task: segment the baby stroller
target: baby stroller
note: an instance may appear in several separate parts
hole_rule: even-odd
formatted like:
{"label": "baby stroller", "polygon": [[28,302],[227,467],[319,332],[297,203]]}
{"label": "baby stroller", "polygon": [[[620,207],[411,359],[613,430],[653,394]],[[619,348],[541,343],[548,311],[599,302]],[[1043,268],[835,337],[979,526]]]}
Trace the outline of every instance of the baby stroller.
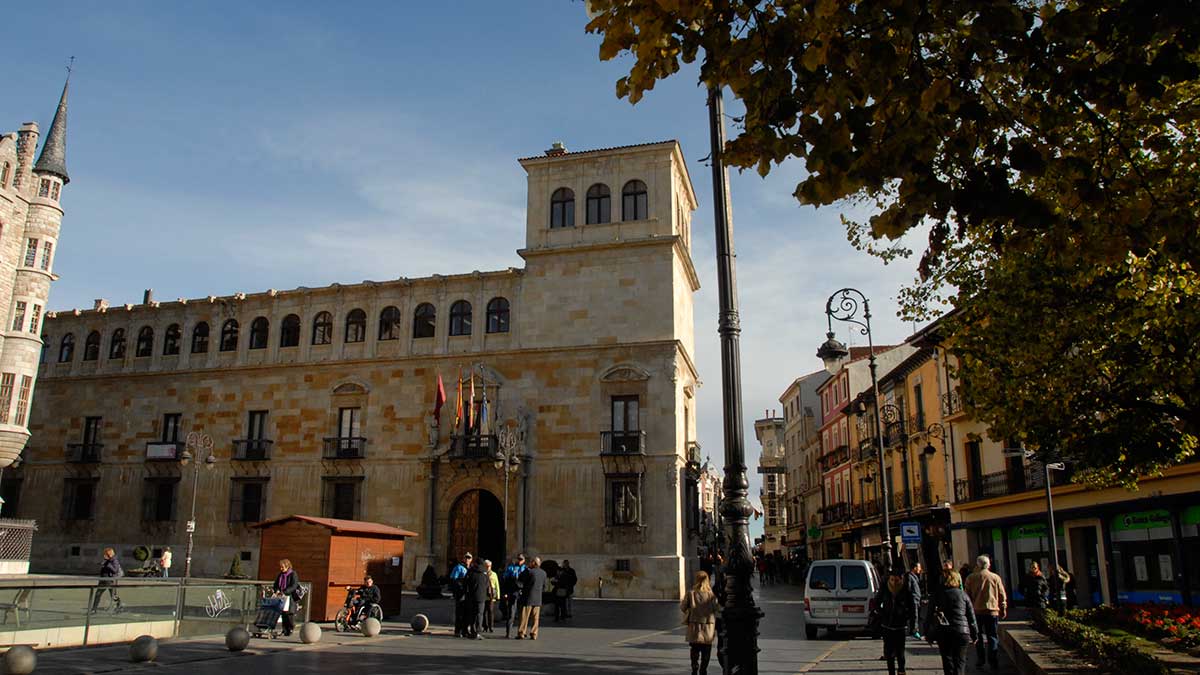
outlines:
{"label": "baby stroller", "polygon": [[253,628],[251,632],[254,637],[273,639],[279,636],[282,632],[282,614],[288,610],[292,600],[288,596],[275,597],[269,590],[265,590],[258,609]]}

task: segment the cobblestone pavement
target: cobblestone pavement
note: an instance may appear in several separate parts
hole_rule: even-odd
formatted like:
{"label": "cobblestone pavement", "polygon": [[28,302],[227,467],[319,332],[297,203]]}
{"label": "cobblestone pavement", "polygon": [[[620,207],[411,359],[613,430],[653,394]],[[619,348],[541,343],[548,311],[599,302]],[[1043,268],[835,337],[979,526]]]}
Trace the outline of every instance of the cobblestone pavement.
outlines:
{"label": "cobblestone pavement", "polygon": [[[424,601],[408,595],[404,600],[404,621],[387,621],[382,636],[372,639],[326,631],[320,644],[304,646],[293,640],[253,641],[246,653],[230,654],[217,639],[162,642],[158,664],[134,666],[128,662],[126,645],[46,652],[41,655],[38,673],[136,672],[191,673],[198,675],[344,673],[358,675],[391,673],[424,674],[460,672],[487,675],[518,673],[531,675],[633,673],[652,675],[689,672],[688,653],[674,602],[576,599],[573,619],[562,623],[545,620],[537,641],[503,639],[503,625],[481,642],[452,637],[450,601]],[[795,586],[769,586],[757,595],[766,615],[761,626],[759,668],[764,675],[886,673],[885,664],[878,660],[882,643],[867,638],[803,639],[802,594]],[[929,675],[942,672],[936,649],[914,640],[909,643],[908,675]],[[406,619],[419,612],[427,614],[433,625],[429,635],[412,635]],[[715,652],[709,675],[720,675]],[[1015,673],[1006,662],[1001,674]]]}

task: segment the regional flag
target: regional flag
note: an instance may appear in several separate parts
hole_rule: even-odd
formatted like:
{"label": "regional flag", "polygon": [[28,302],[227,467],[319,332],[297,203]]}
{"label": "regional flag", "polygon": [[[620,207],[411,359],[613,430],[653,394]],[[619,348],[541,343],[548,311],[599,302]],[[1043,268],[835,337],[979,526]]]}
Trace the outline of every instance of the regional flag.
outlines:
{"label": "regional flag", "polygon": [[456,430],[463,418],[463,388],[461,378],[461,369],[460,367],[457,385],[457,398],[455,418],[455,422],[454,426]]}
{"label": "regional flag", "polygon": [[480,411],[479,434],[481,436],[487,436],[490,434],[489,415],[489,408],[485,389]]}
{"label": "regional flag", "polygon": [[437,383],[435,395],[434,410],[433,414],[434,418],[434,424],[440,426],[440,412],[446,401],[446,395],[442,378],[439,371],[437,378]]}
{"label": "regional flag", "polygon": [[468,420],[467,425],[468,429],[473,429],[475,426],[474,412],[475,390],[473,371],[470,376],[470,394],[468,410],[467,409]]}

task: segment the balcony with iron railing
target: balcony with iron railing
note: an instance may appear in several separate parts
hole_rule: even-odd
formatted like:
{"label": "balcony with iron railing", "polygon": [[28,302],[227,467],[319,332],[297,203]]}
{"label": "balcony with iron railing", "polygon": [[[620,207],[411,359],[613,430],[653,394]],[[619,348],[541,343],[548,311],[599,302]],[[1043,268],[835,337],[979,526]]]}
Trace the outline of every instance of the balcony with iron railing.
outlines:
{"label": "balcony with iron railing", "polygon": [[948,417],[954,416],[964,412],[963,398],[960,392],[956,390],[951,392],[943,394],[941,398],[942,406],[942,412],[943,416]]}
{"label": "balcony with iron railing", "polygon": [[873,435],[860,440],[856,453],[855,461],[870,461],[877,458],[877,446],[876,439]]}
{"label": "balcony with iron railing", "polygon": [[[1045,471],[1042,463],[1031,463],[1025,465],[1021,471],[1006,470],[955,481],[955,498],[957,502],[969,502],[1045,488]],[[1069,468],[1064,471],[1051,471],[1051,486],[1056,487],[1071,483],[1072,473]]]}
{"label": "balcony with iron railing", "polygon": [[68,444],[66,450],[66,460],[70,463],[99,463],[101,460],[101,452],[104,444],[92,442],[93,443],[84,443]]}
{"label": "balcony with iron railing", "polygon": [[827,506],[822,509],[822,524],[829,525],[837,523],[846,522],[850,517],[850,506],[845,502],[840,502]]}
{"label": "balcony with iron railing", "polygon": [[368,440],[364,437],[340,437],[324,437],[324,459],[361,459],[365,457],[365,450]]}
{"label": "balcony with iron railing", "polygon": [[645,454],[646,432],[638,430],[631,431],[607,431],[601,432],[601,455],[622,455]]}
{"label": "balcony with iron railing", "polygon": [[493,434],[484,435],[473,434],[464,436],[451,436],[451,450],[449,454],[451,458],[458,459],[494,460],[499,451],[498,436]]}
{"label": "balcony with iron railing", "polygon": [[851,513],[851,520],[865,520],[877,517],[880,515],[879,501],[873,497],[863,502],[856,503],[852,506]]}
{"label": "balcony with iron railing", "polygon": [[263,439],[237,439],[233,441],[233,450],[232,459],[240,461],[264,461],[270,459],[270,452],[273,445],[273,440]]}
{"label": "balcony with iron railing", "polygon": [[843,444],[836,447],[832,450],[821,457],[821,465],[823,471],[829,471],[837,467],[850,461],[850,449],[848,445]]}

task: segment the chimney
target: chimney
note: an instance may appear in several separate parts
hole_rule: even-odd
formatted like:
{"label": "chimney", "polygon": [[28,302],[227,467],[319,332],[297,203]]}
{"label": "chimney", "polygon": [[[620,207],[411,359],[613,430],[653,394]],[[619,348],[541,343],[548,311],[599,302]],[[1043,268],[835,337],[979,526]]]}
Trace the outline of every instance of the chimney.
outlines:
{"label": "chimney", "polygon": [[107,300],[103,298],[99,298],[94,300],[94,311],[104,311],[108,309],[109,304]]}
{"label": "chimney", "polygon": [[38,125],[34,122],[27,122],[22,124],[17,134],[17,165],[13,183],[13,188],[20,188],[31,184],[32,178],[32,170],[34,162],[34,157],[39,135]]}
{"label": "chimney", "polygon": [[561,156],[567,154],[567,149],[562,141],[556,141],[552,143],[551,148],[545,151],[545,155],[553,157]]}
{"label": "chimney", "polygon": [[146,289],[144,292],[143,305],[150,305],[153,301],[153,289]]}

